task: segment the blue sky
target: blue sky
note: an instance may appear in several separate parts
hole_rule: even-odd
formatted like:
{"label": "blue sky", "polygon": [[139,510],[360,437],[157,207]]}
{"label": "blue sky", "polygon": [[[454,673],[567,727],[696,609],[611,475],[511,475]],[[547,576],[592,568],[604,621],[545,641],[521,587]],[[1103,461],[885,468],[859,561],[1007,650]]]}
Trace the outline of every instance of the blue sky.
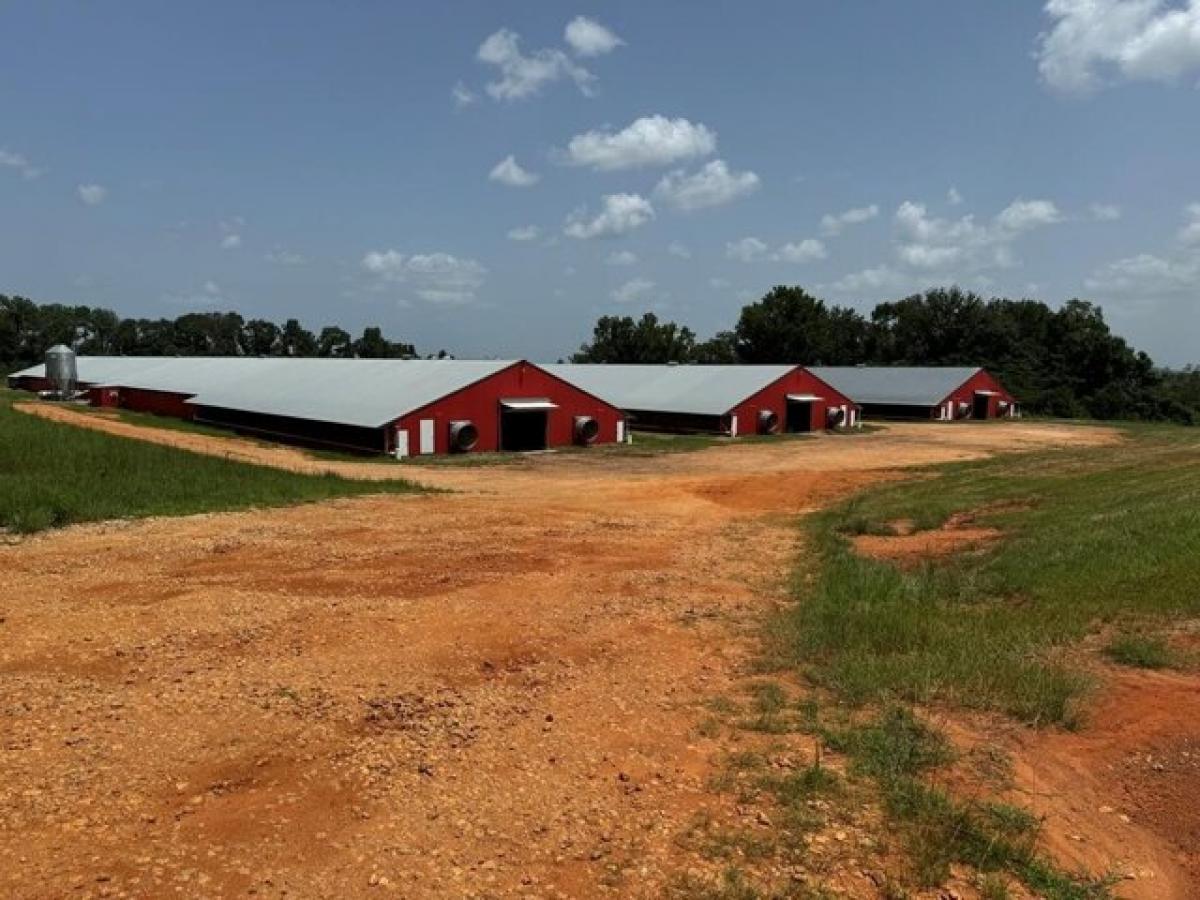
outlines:
{"label": "blue sky", "polygon": [[1099,301],[1115,328],[1163,363],[1200,362],[1200,0],[1120,0],[841,2],[367,3],[130,3],[7,2],[0,6],[0,290],[37,299],[111,306],[126,315],[168,316],[206,308],[357,329],[371,322],[427,351],[553,359],[576,348],[599,315],[656,311],[707,334],[733,324],[741,306],[777,283],[792,283],[861,310],[934,284],[956,283],[988,295],[1034,296],[1056,305],[1076,295]]}

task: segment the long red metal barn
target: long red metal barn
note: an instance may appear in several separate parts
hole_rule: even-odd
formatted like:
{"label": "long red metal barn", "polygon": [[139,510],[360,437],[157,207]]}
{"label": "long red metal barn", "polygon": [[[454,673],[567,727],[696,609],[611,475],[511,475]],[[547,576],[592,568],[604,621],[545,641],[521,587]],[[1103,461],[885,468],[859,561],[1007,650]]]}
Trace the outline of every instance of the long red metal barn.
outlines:
{"label": "long red metal barn", "polygon": [[[389,453],[404,456],[457,452],[522,451],[622,441],[625,436],[625,416],[619,409],[527,361],[390,360],[182,357],[77,357],[78,384],[93,404],[184,418],[281,441],[362,452]],[[49,389],[44,367],[38,366],[10,376],[10,385],[32,390]]]}
{"label": "long red metal barn", "polygon": [[858,424],[858,407],[849,397],[802,367],[791,365],[664,365],[564,364],[547,367],[551,372],[614,404],[629,414],[635,427],[649,430],[737,435],[812,431]]}
{"label": "long red metal barn", "polygon": [[879,367],[860,366],[856,367],[813,367],[811,371],[857,402],[867,417],[950,420],[1016,417],[1019,413],[1018,401],[992,374],[980,367],[918,367],[896,366]]}

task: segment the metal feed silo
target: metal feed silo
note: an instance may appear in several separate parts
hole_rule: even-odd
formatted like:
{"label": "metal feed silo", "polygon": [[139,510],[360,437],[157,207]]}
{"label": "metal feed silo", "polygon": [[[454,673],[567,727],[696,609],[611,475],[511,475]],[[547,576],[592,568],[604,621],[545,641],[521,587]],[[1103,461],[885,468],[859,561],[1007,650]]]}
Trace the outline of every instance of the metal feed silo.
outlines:
{"label": "metal feed silo", "polygon": [[77,380],[77,370],[76,355],[71,348],[63,344],[59,344],[47,350],[45,357],[45,373],[53,391],[61,398],[68,399],[74,396]]}

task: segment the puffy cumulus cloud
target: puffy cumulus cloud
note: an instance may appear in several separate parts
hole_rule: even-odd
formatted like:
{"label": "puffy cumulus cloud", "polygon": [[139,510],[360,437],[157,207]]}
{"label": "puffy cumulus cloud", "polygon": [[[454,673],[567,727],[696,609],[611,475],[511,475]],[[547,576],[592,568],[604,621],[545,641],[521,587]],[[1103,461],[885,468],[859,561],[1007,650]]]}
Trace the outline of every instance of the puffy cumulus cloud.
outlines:
{"label": "puffy cumulus cloud", "polygon": [[964,198],[957,188],[952,185],[947,192],[947,201],[949,205],[954,206],[960,205],[964,202]]}
{"label": "puffy cumulus cloud", "polygon": [[77,187],[77,194],[81,202],[89,206],[97,206],[104,202],[108,195],[108,189],[102,185],[96,184],[82,184]]}
{"label": "puffy cumulus cloud", "polygon": [[377,280],[378,285],[408,283],[417,297],[434,304],[464,304],[475,300],[477,290],[483,285],[487,270],[477,261],[443,252],[407,255],[392,249],[382,251],[372,251],[365,254],[361,262],[362,268]]}
{"label": "puffy cumulus cloud", "polygon": [[611,52],[624,43],[615,33],[597,21],[581,15],[569,22],[564,31],[564,39],[576,54],[583,57],[595,57]]}
{"label": "puffy cumulus cloud", "polygon": [[1021,232],[1036,228],[1061,222],[1063,217],[1054,203],[1044,200],[1028,200],[1018,199],[1003,210],[996,218],[996,224],[999,228],[1013,232]]}
{"label": "puffy cumulus cloud", "polygon": [[1003,210],[990,223],[980,224],[972,214],[956,219],[946,219],[930,215],[924,204],[908,201],[902,203],[895,214],[896,252],[901,262],[913,268],[945,272],[954,267],[965,267],[972,271],[993,266],[1006,266],[1014,264],[1011,245],[1021,235],[1032,230],[1061,222],[1064,218],[1054,203],[1044,200],[1028,200],[1018,199]]}
{"label": "puffy cumulus cloud", "polygon": [[655,194],[676,209],[687,212],[709,207],[724,205],[754,192],[760,185],[759,175],[751,171],[732,172],[723,160],[718,159],[710,162],[693,174],[687,174],[682,170],[676,170],[663,177],[655,187]]}
{"label": "puffy cumulus cloud", "polygon": [[689,260],[693,257],[690,249],[680,241],[672,241],[667,248],[667,253],[680,259]]}
{"label": "puffy cumulus cloud", "polygon": [[757,237],[748,236],[739,240],[726,243],[726,254],[728,258],[748,263],[758,261],[766,258],[769,252],[769,246]]}
{"label": "puffy cumulus cloud", "polygon": [[716,134],[704,125],[681,118],[670,119],[658,114],[639,118],[620,131],[591,130],[574,136],[561,156],[568,165],[587,166],[597,170],[618,170],[649,166],[667,165],[687,159],[706,156],[716,150]]}
{"label": "puffy cumulus cloud", "polygon": [[623,193],[603,196],[603,209],[592,217],[586,208],[580,208],[569,215],[563,232],[568,236],[578,239],[587,239],[619,236],[640,227],[655,218],[655,210],[649,201],[637,194]]}
{"label": "puffy cumulus cloud", "polygon": [[241,247],[242,243],[241,235],[236,233],[231,233],[224,236],[220,242],[220,248],[228,250],[237,249]]}
{"label": "puffy cumulus cloud", "polygon": [[538,226],[534,225],[528,225],[511,228],[507,233],[507,237],[511,240],[519,242],[528,242],[536,240],[540,235],[540,230]]}
{"label": "puffy cumulus cloud", "polygon": [[610,296],[616,303],[627,304],[642,300],[654,292],[656,285],[654,281],[639,277],[630,280],[611,291]]}
{"label": "puffy cumulus cloud", "polygon": [[872,204],[867,206],[849,209],[841,213],[824,215],[821,220],[821,231],[826,236],[835,236],[840,234],[845,228],[872,220],[878,216],[879,210],[878,205]]}
{"label": "puffy cumulus cloud", "polygon": [[606,265],[623,267],[635,265],[639,260],[638,256],[631,251],[627,250],[613,251],[605,258]]}
{"label": "puffy cumulus cloud", "polygon": [[1044,8],[1051,21],[1050,27],[1039,36],[1036,56],[1041,77],[1049,86],[1062,91],[1077,92],[1093,90],[1115,75],[1130,80],[1148,80],[1171,83],[1192,72],[1200,71],[1200,0],[1190,0],[1180,5],[1159,0],[1048,0]]}
{"label": "puffy cumulus cloud", "polygon": [[796,242],[783,244],[776,252],[772,258],[777,261],[793,263],[806,263],[825,259],[828,255],[825,245],[822,241],[810,238]]}
{"label": "puffy cumulus cloud", "polygon": [[1109,222],[1120,220],[1122,213],[1121,209],[1118,205],[1109,204],[1094,203],[1089,206],[1089,215],[1094,221]]}
{"label": "puffy cumulus cloud", "polygon": [[570,79],[586,95],[590,95],[595,76],[585,68],[576,63],[563,50],[551,48],[542,49],[526,55],[521,49],[519,35],[508,28],[502,28],[486,38],[477,50],[477,60],[498,70],[498,78],[487,83],[484,90],[496,100],[512,101],[526,99],[536,95],[547,85],[563,79]]}
{"label": "puffy cumulus cloud", "polygon": [[746,263],[753,263],[767,261],[801,264],[825,259],[828,254],[824,242],[812,238],[786,243],[773,251],[767,243],[756,237],[750,236],[726,244],[726,257]]}
{"label": "puffy cumulus cloud", "polygon": [[521,167],[516,161],[514,156],[510,154],[494,166],[489,175],[489,180],[512,187],[530,187],[536,184],[540,180],[540,176]]}
{"label": "puffy cumulus cloud", "polygon": [[7,168],[16,170],[25,180],[33,180],[43,174],[43,170],[30,163],[23,155],[0,148],[0,168]]}

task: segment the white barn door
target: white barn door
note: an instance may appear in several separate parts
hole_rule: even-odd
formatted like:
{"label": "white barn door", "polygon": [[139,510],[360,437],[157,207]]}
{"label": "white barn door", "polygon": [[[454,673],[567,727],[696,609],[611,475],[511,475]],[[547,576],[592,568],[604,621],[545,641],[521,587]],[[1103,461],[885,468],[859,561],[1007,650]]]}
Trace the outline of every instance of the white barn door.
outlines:
{"label": "white barn door", "polygon": [[435,422],[431,419],[422,419],[419,423],[419,453],[423,455],[433,454],[435,451],[435,443],[434,430]]}

